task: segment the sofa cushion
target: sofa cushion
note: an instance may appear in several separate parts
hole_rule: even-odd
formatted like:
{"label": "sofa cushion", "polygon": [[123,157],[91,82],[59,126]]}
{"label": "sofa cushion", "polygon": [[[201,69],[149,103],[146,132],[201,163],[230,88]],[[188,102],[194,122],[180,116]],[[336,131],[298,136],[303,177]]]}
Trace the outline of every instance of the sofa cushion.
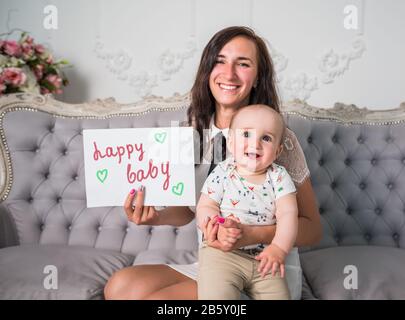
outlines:
{"label": "sofa cushion", "polygon": [[[0,249],[0,299],[102,299],[105,283],[115,271],[132,264],[134,257],[113,251],[75,246],[53,245],[23,245]],[[49,271],[43,271],[48,264],[57,267],[57,289],[46,289],[44,285],[50,277]]]}
{"label": "sofa cushion", "polygon": [[[405,253],[403,249],[378,246],[345,246],[343,247],[335,247],[307,252],[301,254],[301,263],[306,282],[303,287],[308,291],[303,293],[303,298],[311,298],[311,293],[313,298],[322,299],[405,299],[405,273],[402,268],[405,264]],[[352,288],[355,284],[356,271],[357,269],[357,289]],[[347,270],[345,272],[345,266],[349,266]],[[352,289],[345,289],[349,286]]]}

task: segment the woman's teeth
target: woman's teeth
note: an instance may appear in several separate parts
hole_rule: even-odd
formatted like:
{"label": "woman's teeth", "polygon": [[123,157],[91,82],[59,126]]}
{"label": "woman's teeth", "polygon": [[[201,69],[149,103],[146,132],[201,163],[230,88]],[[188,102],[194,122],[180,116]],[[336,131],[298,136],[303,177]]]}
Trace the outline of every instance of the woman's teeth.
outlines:
{"label": "woman's teeth", "polygon": [[219,84],[220,88],[226,90],[235,90],[239,87],[238,86],[234,85],[231,85]]}

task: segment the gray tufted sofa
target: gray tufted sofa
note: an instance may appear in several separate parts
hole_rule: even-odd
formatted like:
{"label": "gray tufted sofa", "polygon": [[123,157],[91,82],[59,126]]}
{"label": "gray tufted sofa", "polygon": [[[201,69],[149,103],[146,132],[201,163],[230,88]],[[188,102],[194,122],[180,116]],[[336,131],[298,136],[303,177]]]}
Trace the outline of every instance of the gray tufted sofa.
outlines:
{"label": "gray tufted sofa", "polygon": [[[149,263],[191,263],[197,259],[197,242],[195,222],[179,228],[169,226],[149,227],[129,223],[121,207],[86,208],[81,130],[88,128],[115,128],[169,126],[175,121],[185,121],[190,96],[176,96],[165,99],[153,97],[134,104],[121,105],[110,99],[75,105],[65,104],[47,97],[17,94],[0,98],[0,174],[0,299],[102,299],[104,286],[108,278],[117,270],[130,265]],[[351,106],[338,105],[329,110],[313,108],[303,103],[296,102],[284,107],[284,113],[288,125],[297,135],[306,155],[320,209],[324,234],[320,244],[310,248],[301,248],[300,254],[304,277],[303,299],[405,299],[405,273],[401,270],[405,262],[405,140],[405,104],[394,110],[373,112]],[[52,282],[50,277],[55,266],[57,273],[57,281]]]}

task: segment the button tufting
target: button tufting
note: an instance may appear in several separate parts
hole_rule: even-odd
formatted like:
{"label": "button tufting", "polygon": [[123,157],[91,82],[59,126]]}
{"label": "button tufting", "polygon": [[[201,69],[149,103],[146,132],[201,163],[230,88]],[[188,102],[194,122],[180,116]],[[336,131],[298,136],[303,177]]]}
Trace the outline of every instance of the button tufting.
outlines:
{"label": "button tufting", "polygon": [[361,144],[365,141],[364,140],[362,137],[358,137],[357,141],[360,145]]}
{"label": "button tufting", "polygon": [[347,159],[344,160],[344,162],[346,165],[350,165],[351,161],[348,157]]}
{"label": "button tufting", "polygon": [[312,143],[313,139],[312,140],[312,136],[309,136],[307,139],[308,144],[309,143]]}
{"label": "button tufting", "polygon": [[154,228],[150,227],[148,231],[150,235],[151,233],[152,235],[152,229]]}
{"label": "button tufting", "polygon": [[324,208],[320,207],[319,209],[319,213],[322,214],[325,212]]}
{"label": "button tufting", "polygon": [[62,198],[61,197],[57,197],[56,202],[59,203],[61,202]]}
{"label": "button tufting", "polygon": [[334,237],[335,240],[338,244],[340,241],[340,237],[337,233]]}
{"label": "button tufting", "polygon": [[370,234],[365,234],[364,236],[367,241],[370,241],[371,237]]}
{"label": "button tufting", "polygon": [[388,189],[391,190],[392,190],[394,186],[393,183],[388,183],[387,186]]}
{"label": "button tufting", "polygon": [[30,203],[34,202],[33,201],[33,198],[34,197],[30,196],[27,201]]}
{"label": "button tufting", "polygon": [[174,228],[174,233],[177,235],[179,231],[179,229],[178,228]]}
{"label": "button tufting", "polygon": [[331,188],[334,189],[337,187],[336,181],[335,183],[334,180],[331,184]]}
{"label": "button tufting", "polygon": [[351,208],[349,206],[346,210],[346,213],[349,215],[351,215],[353,212]]}
{"label": "button tufting", "polygon": [[374,167],[377,163],[377,161],[374,157],[371,161],[371,163]]}
{"label": "button tufting", "polygon": [[360,189],[364,190],[366,188],[366,184],[364,183],[360,183],[359,186]]}
{"label": "button tufting", "polygon": [[127,232],[128,233],[130,229],[128,226],[125,230],[125,232]]}
{"label": "button tufting", "polygon": [[44,230],[45,226],[42,222],[39,227],[40,227],[40,230]]}
{"label": "button tufting", "polygon": [[393,138],[392,137],[388,137],[386,140],[386,142],[390,144],[391,143],[393,142]]}
{"label": "button tufting", "polygon": [[332,142],[335,143],[339,142],[338,141],[337,137],[335,136],[332,137]]}
{"label": "button tufting", "polygon": [[319,166],[323,166],[324,162],[323,158],[322,160],[321,158],[318,162]]}
{"label": "button tufting", "polygon": [[47,179],[49,178],[49,172],[48,172],[44,174],[44,178]]}
{"label": "button tufting", "polygon": [[378,215],[379,215],[383,212],[382,211],[380,208],[376,208],[375,210],[375,214]]}
{"label": "button tufting", "polygon": [[99,233],[102,229],[102,227],[100,225],[98,228]]}
{"label": "button tufting", "polygon": [[78,178],[78,175],[77,175],[73,176],[73,178],[74,180],[78,180],[79,176]]}
{"label": "button tufting", "polygon": [[394,233],[393,235],[393,239],[397,241],[399,238],[399,234],[398,233]]}
{"label": "button tufting", "polygon": [[72,230],[72,225],[68,225],[68,229],[71,230]]}

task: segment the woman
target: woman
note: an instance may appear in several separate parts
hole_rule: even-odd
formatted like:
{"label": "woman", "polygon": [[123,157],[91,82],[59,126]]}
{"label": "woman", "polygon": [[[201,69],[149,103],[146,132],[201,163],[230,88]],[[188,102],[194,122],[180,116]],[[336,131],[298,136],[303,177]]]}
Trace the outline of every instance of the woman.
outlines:
{"label": "woman", "polygon": [[[232,115],[239,107],[251,104],[267,104],[279,112],[279,101],[276,89],[273,65],[264,41],[250,29],[245,27],[230,27],[216,33],[204,49],[194,85],[191,91],[192,102],[188,112],[188,121],[200,134],[200,152],[203,162],[211,161],[212,133],[228,129]],[[105,299],[197,299],[197,285],[196,280],[197,264],[187,266],[163,265],[142,265],[129,267],[116,272],[107,283],[105,290]],[[296,246],[313,245],[321,239],[321,229],[320,218],[303,153],[293,133],[289,131],[282,156],[279,161],[289,172],[297,187],[297,199],[299,211],[299,225]],[[224,251],[236,249],[246,245],[260,243],[270,243],[275,233],[275,226],[260,226],[230,225],[218,227],[214,221],[206,221],[204,236],[211,245]],[[129,194],[124,206],[128,219],[138,224],[179,226],[189,223],[194,217],[193,209],[186,207],[168,207],[160,213],[152,207],[143,206],[144,191],[140,189],[136,194],[135,208],[131,207],[135,191]],[[201,164],[196,167],[197,192],[199,192],[208,173],[208,165]],[[298,254],[296,250],[291,258],[296,269],[299,269]],[[208,148],[204,147],[205,129],[210,129]],[[289,276],[287,271],[287,281]]]}

